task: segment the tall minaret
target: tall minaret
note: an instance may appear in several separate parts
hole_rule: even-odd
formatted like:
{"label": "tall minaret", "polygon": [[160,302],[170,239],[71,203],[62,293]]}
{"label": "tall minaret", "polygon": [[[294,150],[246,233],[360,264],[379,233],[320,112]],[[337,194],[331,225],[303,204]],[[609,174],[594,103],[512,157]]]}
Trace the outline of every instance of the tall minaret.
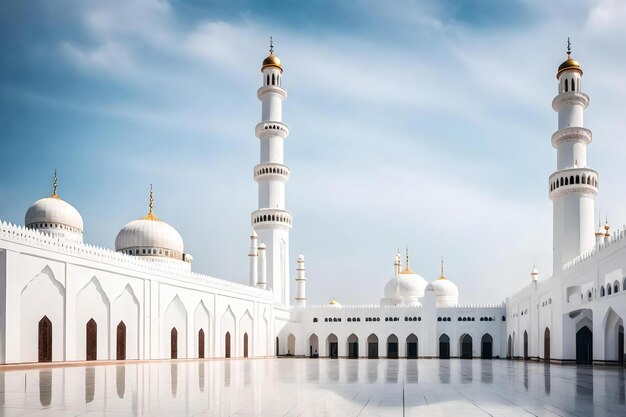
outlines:
{"label": "tall minaret", "polygon": [[280,60],[273,52],[273,45],[270,37],[270,55],[264,59],[261,69],[263,76],[263,86],[258,89],[257,95],[262,104],[262,120],[256,127],[256,135],[260,141],[260,163],[254,167],[254,178],[258,183],[258,209],[252,213],[252,225],[258,236],[258,240],[266,245],[267,276],[269,288],[273,290],[275,303],[285,305],[290,304],[289,279],[289,231],[292,226],[292,214],[285,209],[285,185],[290,173],[289,168],[283,164],[283,142],[289,133],[287,125],[282,122],[282,104],[287,96],[286,90],[281,86],[283,69]]}
{"label": "tall minaret", "polygon": [[571,45],[568,38],[567,51],[567,60],[560,65],[556,75],[558,82],[558,93],[552,103],[552,107],[558,114],[558,129],[552,136],[552,146],[557,149],[557,171],[550,176],[549,182],[550,198],[553,202],[553,272],[561,271],[563,265],[582,253],[592,249],[595,243],[594,228],[594,199],[598,192],[598,173],[587,165],[587,147],[592,139],[591,131],[583,127],[583,115],[590,98],[582,92],[581,83],[583,72],[578,62],[571,58]]}

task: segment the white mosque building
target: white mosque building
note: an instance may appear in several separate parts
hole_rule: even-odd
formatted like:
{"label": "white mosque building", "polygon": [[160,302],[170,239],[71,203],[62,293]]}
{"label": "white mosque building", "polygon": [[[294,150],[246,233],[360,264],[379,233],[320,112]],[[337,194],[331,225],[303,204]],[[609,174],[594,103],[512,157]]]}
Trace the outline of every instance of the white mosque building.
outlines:
{"label": "white mosque building", "polygon": [[440,277],[430,283],[411,269],[407,252],[404,262],[397,253],[380,303],[369,305],[343,305],[334,300],[326,305],[306,305],[305,256],[296,257],[295,300],[290,300],[290,233],[293,215],[285,207],[285,185],[291,173],[283,159],[283,147],[290,130],[282,120],[282,106],[288,91],[282,86],[283,68],[272,48],[262,64],[262,85],[256,94],[262,103],[262,121],[254,128],[260,143],[260,163],[253,168],[258,187],[258,209],[252,212],[249,286],[192,272],[192,256],[186,252],[181,234],[155,214],[151,190],[148,214],[123,226],[115,240],[115,250],[83,243],[83,222],[79,211],[58,196],[56,174],[52,196],[38,200],[26,211],[24,226],[0,222],[0,363],[100,360],[264,357],[282,355],[340,358],[522,358],[564,362],[621,364],[624,360],[624,318],[626,314],[626,228],[611,234],[608,223],[596,231],[594,199],[598,192],[598,173],[587,165],[586,153],[592,133],[583,126],[583,113],[590,100],[581,87],[583,71],[568,49],[568,59],[557,69],[558,93],[552,104],[558,115],[558,128],[551,141],[557,152],[557,171],[549,178],[549,196],[553,203],[554,270],[551,277],[540,281],[534,268],[529,285],[495,305],[460,305],[458,287],[445,276],[442,262]]}

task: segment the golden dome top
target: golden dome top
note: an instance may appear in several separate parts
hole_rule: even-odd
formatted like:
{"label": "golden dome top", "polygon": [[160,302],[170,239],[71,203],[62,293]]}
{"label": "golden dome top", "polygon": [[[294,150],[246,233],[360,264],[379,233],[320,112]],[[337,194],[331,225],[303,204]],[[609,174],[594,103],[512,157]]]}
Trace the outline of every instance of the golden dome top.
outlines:
{"label": "golden dome top", "polygon": [[409,264],[409,257],[408,246],[406,249],[406,264],[405,269],[399,274],[415,274],[415,272],[410,269]]}
{"label": "golden dome top", "polygon": [[558,68],[556,76],[557,80],[563,72],[570,70],[574,70],[579,71],[582,76],[583,72],[580,66],[579,62],[571,58],[571,43],[568,37],[567,50],[567,60],[562,63]]}
{"label": "golden dome top", "polygon": [[273,41],[271,36],[270,38],[270,48],[269,50],[270,54],[264,59],[262,64],[261,71],[268,67],[275,67],[281,70],[281,72],[283,71],[280,59],[273,53]]}
{"label": "golden dome top", "polygon": [[282,68],[280,59],[275,55],[271,52],[270,51],[270,55],[266,57],[263,61],[262,65],[261,70],[263,70],[268,67],[274,67],[279,68],[282,73]]}
{"label": "golden dome top", "polygon": [[60,199],[60,198],[57,191],[57,177],[56,168],[54,172],[53,189],[53,194],[49,197],[52,198],[61,200]]}
{"label": "golden dome top", "polygon": [[438,280],[443,280],[447,279],[444,274],[444,262],[442,257],[441,259],[441,263],[440,278],[439,276]]}

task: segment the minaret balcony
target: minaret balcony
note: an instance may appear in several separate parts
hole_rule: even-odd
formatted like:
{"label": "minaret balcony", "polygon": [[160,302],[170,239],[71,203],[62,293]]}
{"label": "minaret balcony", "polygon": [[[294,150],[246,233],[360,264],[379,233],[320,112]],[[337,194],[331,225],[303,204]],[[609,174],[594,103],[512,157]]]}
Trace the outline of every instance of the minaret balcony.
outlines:
{"label": "minaret balcony", "polygon": [[289,135],[289,129],[287,125],[281,122],[268,121],[264,121],[256,125],[255,129],[255,133],[256,137],[260,139],[267,136],[278,136],[284,139]]}
{"label": "minaret balcony", "polygon": [[253,212],[251,217],[253,228],[260,228],[276,226],[280,226],[288,228],[292,228],[292,216],[289,211],[278,209],[260,209]]}
{"label": "minaret balcony", "polygon": [[589,103],[589,97],[585,94],[581,92],[577,91],[572,91],[559,94],[553,99],[552,106],[554,110],[558,112],[560,108],[563,104],[579,104],[586,108]]}
{"label": "minaret balcony", "polygon": [[287,97],[287,91],[283,88],[279,86],[275,85],[267,85],[260,87],[257,91],[257,96],[259,100],[260,100],[263,95],[268,94],[276,94],[282,97],[283,102]]}
{"label": "minaret balcony", "polygon": [[570,141],[581,142],[588,146],[592,140],[592,133],[589,129],[581,127],[566,127],[561,129],[560,129],[553,134],[551,140],[552,146],[556,149],[561,143]]}
{"label": "minaret balcony", "polygon": [[255,166],[253,171],[254,179],[258,182],[262,180],[277,180],[286,182],[290,174],[290,170],[287,166],[283,164],[273,163],[263,163]]}
{"label": "minaret balcony", "polygon": [[563,196],[571,194],[595,196],[598,192],[599,187],[598,174],[595,170],[588,168],[571,168],[558,171],[552,174],[549,179],[549,196],[552,201]]}

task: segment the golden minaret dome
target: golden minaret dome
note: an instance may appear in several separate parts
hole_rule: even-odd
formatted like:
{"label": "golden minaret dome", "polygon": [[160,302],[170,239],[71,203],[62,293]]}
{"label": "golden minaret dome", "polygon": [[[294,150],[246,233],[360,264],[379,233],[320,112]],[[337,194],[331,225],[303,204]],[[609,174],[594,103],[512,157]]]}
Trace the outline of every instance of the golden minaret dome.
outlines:
{"label": "golden minaret dome", "polygon": [[269,50],[270,54],[264,59],[262,64],[261,71],[262,71],[266,68],[270,67],[274,67],[278,68],[282,73],[283,69],[281,64],[281,60],[273,53],[273,41],[271,36],[270,39],[270,48]]}
{"label": "golden minaret dome", "polygon": [[562,73],[568,70],[575,70],[579,71],[582,76],[583,72],[579,62],[571,58],[571,43],[568,37],[567,50],[567,60],[562,63],[558,68],[556,76],[558,79]]}

